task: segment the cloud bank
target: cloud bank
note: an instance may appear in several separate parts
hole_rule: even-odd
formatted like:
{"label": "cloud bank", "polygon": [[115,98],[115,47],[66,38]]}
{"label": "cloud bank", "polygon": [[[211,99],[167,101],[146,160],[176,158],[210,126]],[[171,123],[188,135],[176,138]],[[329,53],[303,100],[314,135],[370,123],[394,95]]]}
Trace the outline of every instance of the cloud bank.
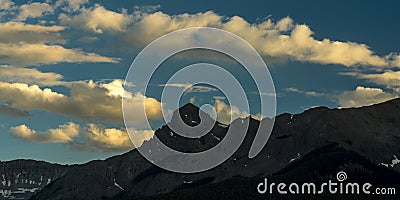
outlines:
{"label": "cloud bank", "polygon": [[388,93],[379,88],[371,88],[359,86],[353,91],[349,91],[342,94],[338,96],[338,103],[342,108],[355,107],[367,106],[387,101],[398,97],[398,95]]}
{"label": "cloud bank", "polygon": [[21,67],[33,65],[52,64],[60,63],[64,62],[71,63],[96,62],[116,63],[119,59],[99,55],[99,54],[86,52],[78,48],[73,49],[65,48],[62,44],[66,42],[61,32],[65,30],[65,26],[46,26],[35,24],[26,24],[22,22],[7,22],[3,23],[0,23],[0,63],[2,63]]}
{"label": "cloud bank", "polygon": [[[113,123],[122,124],[122,97],[125,97],[126,106],[133,110],[139,110],[144,98],[148,119],[161,119],[161,103],[155,99],[146,97],[140,93],[132,94],[124,90],[122,80],[115,80],[105,84],[103,83],[97,84],[92,81],[86,82],[76,82],[71,85],[70,96],[55,92],[48,88],[43,89],[36,85],[30,85],[22,83],[14,83],[0,82],[0,99],[9,102],[12,107],[21,110],[42,110],[74,117],[87,121],[99,120]],[[147,120],[138,117],[133,120],[132,124],[137,125],[143,124]]]}
{"label": "cloud bank", "polygon": [[40,71],[36,69],[24,68],[17,68],[9,66],[0,66],[0,82],[16,83],[20,83],[35,84],[41,86],[50,86],[66,84],[67,83],[60,81],[63,77],[62,75],[55,73],[49,72],[45,73]]}
{"label": "cloud bank", "polygon": [[122,13],[115,12],[105,9],[103,6],[96,4],[93,8],[89,9],[82,9],[80,14],[71,17],[65,14],[60,14],[59,19],[62,25],[68,25],[74,27],[78,27],[83,29],[87,29],[96,33],[102,33],[105,31],[113,31],[120,32],[125,30],[128,25],[133,21],[132,16],[128,15],[124,9]]}
{"label": "cloud bank", "polygon": [[176,30],[193,27],[212,27],[224,29],[240,36],[247,41],[257,49],[259,53],[265,56],[290,60],[323,64],[338,64],[346,66],[363,66],[383,68],[384,67],[400,67],[396,57],[392,54],[385,56],[378,56],[366,45],[353,42],[334,41],[327,38],[320,40],[313,37],[313,32],[309,26],[302,24],[295,24],[293,20],[289,17],[278,20],[275,24],[271,19],[251,24],[243,18],[238,16],[228,17],[221,16],[211,11],[202,13],[192,14],[169,15],[160,11],[153,13],[142,13],[139,19],[127,29],[126,41],[130,45],[141,43],[146,44],[155,39],[165,34]]}
{"label": "cloud bank", "polygon": [[31,130],[28,126],[24,125],[21,125],[16,127],[12,127],[10,130],[13,135],[24,140],[45,143],[49,142],[58,143],[64,143],[71,142],[73,141],[73,137],[76,137],[79,133],[79,125],[72,123],[67,123],[69,124],[62,125],[55,129],[50,129],[44,132],[38,132],[34,130]]}
{"label": "cloud bank", "polygon": [[[71,122],[60,126],[57,128],[41,132],[33,130],[26,125],[22,125],[10,128],[10,133],[15,137],[27,141],[41,143],[61,143],[66,145],[73,150],[84,151],[126,151],[134,148],[133,144],[130,139],[128,134],[125,129],[107,128],[102,125],[96,124],[88,124],[84,127]],[[134,138],[137,144],[141,144],[145,141],[153,137],[154,132],[150,130],[133,130],[135,134]]]}

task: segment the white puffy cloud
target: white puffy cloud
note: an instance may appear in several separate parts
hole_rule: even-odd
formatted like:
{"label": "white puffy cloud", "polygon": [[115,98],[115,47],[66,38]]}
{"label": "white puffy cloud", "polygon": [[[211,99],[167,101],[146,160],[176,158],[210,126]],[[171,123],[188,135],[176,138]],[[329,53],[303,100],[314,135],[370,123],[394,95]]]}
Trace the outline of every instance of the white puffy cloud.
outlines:
{"label": "white puffy cloud", "polygon": [[8,22],[4,23],[0,23],[0,63],[5,63],[16,66],[38,65],[43,64],[53,64],[63,62],[109,62],[113,63],[118,62],[118,59],[103,56],[93,53],[89,53],[85,52],[80,49],[68,49],[60,45],[56,45],[55,43],[63,43],[65,42],[60,33],[66,28],[62,26],[47,26],[27,24],[20,22]]}
{"label": "white puffy cloud", "polygon": [[338,99],[338,104],[343,108],[354,107],[358,107],[371,105],[387,101],[398,97],[399,96],[389,93],[388,93],[379,88],[371,88],[359,86],[353,91],[349,91],[345,92],[337,97]]}
{"label": "white puffy cloud", "polygon": [[54,143],[65,143],[72,142],[74,137],[78,136],[79,132],[79,125],[72,123],[67,123],[67,124],[59,126],[58,128],[54,129],[50,129],[44,132],[38,132],[29,128],[29,127],[25,125],[21,125],[16,127],[11,127],[10,131],[13,135],[19,138],[30,141],[45,143],[51,142]]}
{"label": "white puffy cloud", "polygon": [[29,85],[22,83],[12,83],[0,82],[0,99],[6,101],[10,102],[12,107],[24,110],[37,109],[42,109],[46,108],[56,107],[60,104],[68,102],[68,98],[62,94],[57,93],[48,88],[42,90],[36,85],[29,86]]}
{"label": "white puffy cloud", "polygon": [[65,14],[60,14],[59,19],[62,24],[81,28],[90,30],[97,33],[102,33],[105,31],[113,31],[119,32],[124,31],[129,24],[133,21],[132,16],[128,15],[126,10],[124,10],[120,13],[108,10],[103,7],[103,6],[96,4],[93,8],[89,9],[82,9],[81,13],[75,16],[70,17]]}
{"label": "white puffy cloud", "polygon": [[[276,29],[280,31],[288,31],[292,29],[294,25],[293,20],[289,17],[285,17],[278,21],[278,23],[276,25]],[[268,21],[267,22],[268,24]],[[272,26],[272,23],[271,24]]]}
{"label": "white puffy cloud", "polygon": [[79,145],[75,144],[74,148],[81,150],[91,150],[89,151],[98,150],[119,150],[132,149],[133,147],[132,143],[126,131],[113,128],[107,128],[101,125],[93,124],[89,124],[87,128],[85,128],[83,134],[86,140],[85,142]]}
{"label": "white puffy cloud", "polygon": [[[313,37],[313,32],[308,25],[300,24],[296,24],[290,17],[286,17],[274,22],[270,19],[251,24],[243,18],[238,16],[227,17],[219,15],[211,11],[201,13],[189,14],[169,15],[162,12],[154,12],[160,6],[153,6],[140,8],[136,8],[134,13],[128,14],[126,10],[116,11],[108,10],[104,6],[97,4],[89,8],[82,7],[89,1],[85,0],[58,0],[53,7],[57,8],[61,6],[65,10],[75,12],[67,13],[62,13],[58,16],[60,23],[64,25],[92,31],[96,33],[113,32],[125,32],[120,35],[123,41],[116,42],[120,45],[131,47],[137,45],[144,45],[165,34],[180,29],[194,27],[214,27],[224,29],[232,32],[240,36],[250,43],[264,56],[278,60],[291,60],[323,64],[338,64],[348,66],[356,66],[361,65],[381,68],[386,67],[400,67],[400,57],[397,52],[384,56],[377,55],[365,44],[361,44],[349,41],[337,41],[326,38],[322,39],[317,39]],[[24,5],[26,7],[30,6],[38,9],[30,9],[30,12],[20,12],[19,18],[22,19],[52,12],[48,4],[36,2]]]}
{"label": "white puffy cloud", "polygon": [[20,22],[6,22],[4,23],[0,23],[0,63],[5,63],[16,66],[38,65],[43,64],[53,64],[63,62],[109,62],[113,63],[118,62],[118,59],[103,56],[93,53],[89,53],[85,52],[80,49],[68,49],[60,45],[56,45],[55,43],[64,43],[65,41],[62,37],[61,32],[66,28],[62,26],[47,26],[27,24]]}
{"label": "white puffy cloud", "polygon": [[392,53],[386,56],[378,56],[366,45],[353,42],[336,41],[325,38],[320,40],[313,37],[313,32],[308,25],[300,24],[295,24],[290,17],[286,17],[274,22],[269,19],[257,23],[251,24],[243,18],[238,16],[226,17],[217,14],[211,11],[193,14],[168,15],[160,11],[152,13],[155,9],[136,11],[132,14],[128,14],[125,9],[119,12],[108,10],[101,5],[97,4],[90,8],[83,8],[82,5],[88,2],[84,0],[69,1],[63,0],[58,0],[56,6],[67,4],[72,10],[79,11],[77,15],[63,13],[59,15],[59,20],[61,24],[92,31],[97,33],[112,32],[126,32],[121,36],[124,38],[122,44],[131,46],[140,44],[143,45],[167,33],[184,28],[203,26],[221,28],[239,35],[255,47],[262,55],[279,60],[291,60],[324,64],[339,64],[347,66],[355,66],[359,65],[376,67],[380,68],[387,67],[400,67],[400,56],[396,53]]}
{"label": "white puffy cloud", "polygon": [[[369,65],[381,67],[388,65],[385,59],[374,54],[366,45],[350,42],[333,41],[329,39],[317,40],[312,35],[313,33],[307,25],[291,24],[292,22],[287,18],[281,19],[276,25],[268,20],[257,24],[250,24],[242,18],[238,17],[232,17],[227,23],[223,25],[223,28],[239,35],[249,42],[264,55],[274,57],[282,57],[294,60],[324,64],[339,64],[347,66],[360,65]],[[288,30],[288,34],[284,33]]]}
{"label": "white puffy cloud", "polygon": [[245,111],[242,111],[237,107],[233,105],[231,106],[227,104],[219,99],[215,99],[214,108],[216,112],[217,116],[217,120],[225,124],[230,124],[231,121],[236,119],[239,118],[244,118],[250,116],[254,118],[259,120],[262,118],[260,114],[252,115],[249,113]]}
{"label": "white puffy cloud", "polygon": [[58,85],[67,84],[61,81],[63,77],[62,75],[50,72],[45,73],[45,72],[38,71],[37,69],[24,68],[16,68],[8,66],[0,66],[0,82],[19,83],[35,84],[41,86],[47,86]]}
{"label": "white puffy cloud", "polygon": [[[45,143],[63,143],[74,150],[85,151],[123,151],[135,148],[126,130],[125,129],[107,128],[105,126],[98,124],[87,124],[86,126],[82,127],[77,124],[71,122],[66,124],[62,125],[55,129],[51,129],[41,132],[33,130],[26,125],[22,125],[10,128],[10,133],[17,138],[32,142]],[[150,130],[132,130],[132,139],[134,139],[136,144],[140,145],[145,141],[153,137],[154,131]]]}
{"label": "white puffy cloud", "polygon": [[47,26],[27,24],[20,22],[6,22],[4,23],[0,23],[0,43],[19,43],[23,42],[28,43],[53,43],[57,42],[60,43],[64,42],[59,32],[64,30],[66,28],[62,26]]}
{"label": "white puffy cloud", "polygon": [[14,4],[11,0],[0,0],[0,10],[8,10],[12,8]]}
{"label": "white puffy cloud", "polygon": [[[95,151],[99,150],[104,151],[120,151],[127,150],[135,148],[126,130],[125,129],[107,128],[102,125],[96,124],[88,124],[87,128],[83,129],[83,135],[86,140],[82,143],[72,143],[71,146],[73,149],[89,151]],[[139,146],[145,141],[153,137],[155,131],[149,130],[133,130],[130,131],[132,139],[134,139],[136,144]]]}
{"label": "white puffy cloud", "polygon": [[54,10],[52,6],[46,3],[32,2],[34,3],[24,4],[19,7],[19,13],[17,17],[17,20],[23,21],[29,18],[36,18],[41,17],[48,14],[53,14],[54,12]]}
{"label": "white puffy cloud", "polygon": [[360,79],[365,79],[371,82],[381,85],[385,86],[388,88],[393,88],[400,87],[400,71],[395,71],[389,70],[382,73],[377,74],[373,74],[353,73],[342,73],[345,75],[350,75]]}
{"label": "white puffy cloud", "polygon": [[0,62],[7,63],[16,66],[38,65],[43,64],[53,64],[63,62],[107,62],[116,63],[118,59],[103,56],[93,53],[86,53],[79,49],[67,49],[62,46],[58,45],[50,45],[35,43],[37,44],[18,43],[20,44],[14,43],[8,44],[0,43]]}
{"label": "white puffy cloud", "polygon": [[167,33],[177,30],[185,28],[194,27],[220,27],[221,23],[222,17],[210,11],[209,12],[193,14],[185,14],[170,16],[160,11],[150,14],[142,13],[138,16],[142,17],[131,27],[127,33],[126,40],[129,44],[136,43],[142,44],[146,44],[159,37]]}
{"label": "white puffy cloud", "polygon": [[309,26],[301,24],[295,24],[290,17],[286,17],[274,23],[270,19],[257,23],[251,24],[241,17],[235,16],[229,18],[218,15],[211,11],[202,13],[192,14],[168,15],[162,12],[158,12],[147,14],[142,13],[133,25],[129,28],[125,40],[128,45],[141,43],[146,44],[155,39],[167,33],[180,29],[194,27],[214,27],[224,29],[240,36],[254,46],[262,55],[270,57],[323,64],[338,64],[348,66],[362,65],[366,66],[381,67],[393,66],[393,56],[388,57],[375,55],[367,45],[353,42],[334,41],[327,38],[320,40],[314,38],[313,33]]}
{"label": "white puffy cloud", "polygon": [[[146,107],[146,114],[149,119],[161,119],[161,103],[153,98],[146,97],[140,93],[131,94],[123,89],[123,80],[117,80],[106,84],[97,84],[92,81],[86,82],[75,82],[67,87],[71,87],[70,96],[55,92],[48,88],[41,89],[38,85],[30,85],[22,83],[14,83],[0,82],[0,100],[9,102],[12,107],[23,110],[42,110],[79,118],[85,120],[98,120],[121,124],[123,120],[122,115],[122,97],[126,98],[124,102],[127,109],[134,111],[139,110],[144,106]],[[140,125],[146,122],[147,119],[140,115],[131,118],[131,125]]]}

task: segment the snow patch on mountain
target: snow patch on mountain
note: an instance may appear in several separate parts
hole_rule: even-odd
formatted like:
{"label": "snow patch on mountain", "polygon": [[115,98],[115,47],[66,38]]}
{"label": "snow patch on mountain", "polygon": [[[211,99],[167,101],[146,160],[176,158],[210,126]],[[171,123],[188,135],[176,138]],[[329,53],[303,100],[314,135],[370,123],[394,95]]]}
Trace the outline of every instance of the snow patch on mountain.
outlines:
{"label": "snow patch on mountain", "polygon": [[116,179],[114,179],[114,185],[119,188],[119,189],[124,190],[116,181]]}
{"label": "snow patch on mountain", "polygon": [[387,167],[391,166],[390,167],[392,168],[398,164],[400,163],[400,159],[395,155],[393,155],[393,159],[394,158],[391,162],[390,164],[380,163],[380,165]]}
{"label": "snow patch on mountain", "polygon": [[301,156],[299,152],[296,157],[291,159],[289,162],[292,162],[300,158]]}

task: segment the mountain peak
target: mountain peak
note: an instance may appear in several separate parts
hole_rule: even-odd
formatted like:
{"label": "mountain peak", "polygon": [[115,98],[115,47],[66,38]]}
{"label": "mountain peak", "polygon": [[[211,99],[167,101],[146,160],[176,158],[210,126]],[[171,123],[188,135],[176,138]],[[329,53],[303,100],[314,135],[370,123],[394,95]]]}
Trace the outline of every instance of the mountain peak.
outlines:
{"label": "mountain peak", "polygon": [[174,111],[171,121],[172,124],[180,123],[178,122],[181,121],[177,119],[181,118],[187,125],[192,126],[196,126],[198,123],[199,125],[201,120],[200,115],[203,114],[207,114],[200,110],[200,108],[191,103],[188,103],[178,109]]}
{"label": "mountain peak", "polygon": [[194,111],[199,111],[200,109],[200,108],[191,103],[188,103],[186,104],[178,109],[181,109],[179,110]]}

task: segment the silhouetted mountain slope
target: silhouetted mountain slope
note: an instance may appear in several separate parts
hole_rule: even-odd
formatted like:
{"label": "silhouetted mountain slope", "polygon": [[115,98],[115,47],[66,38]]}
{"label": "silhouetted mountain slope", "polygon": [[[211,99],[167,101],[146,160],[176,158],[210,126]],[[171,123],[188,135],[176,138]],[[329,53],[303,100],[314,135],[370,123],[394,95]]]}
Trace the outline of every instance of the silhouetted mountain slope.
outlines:
{"label": "silhouetted mountain slope", "polygon": [[73,166],[55,164],[51,164],[46,162],[41,161],[25,160],[16,160],[14,161],[0,162],[0,199],[9,199],[28,198],[35,192],[43,188],[52,181],[60,177],[73,168],[75,167]]}
{"label": "silhouetted mountain slope", "polygon": [[[349,178],[343,183],[358,183],[362,186],[365,183],[371,183],[374,187],[394,187],[399,188],[400,184],[400,173],[394,171],[385,167],[377,165],[359,154],[340,147],[333,143],[310,152],[278,172],[268,176],[268,183],[280,183],[282,182],[287,184],[294,183],[300,184],[305,183],[314,183],[318,185],[332,180],[334,182],[339,183],[336,178],[336,174],[340,171],[345,171]],[[264,177],[254,177],[250,178],[242,177],[235,177],[228,180],[213,184],[195,186],[191,188],[178,190],[167,194],[150,197],[140,198],[140,200],[171,200],[204,199],[212,200],[231,199],[336,199],[369,199],[373,200],[377,199],[396,200],[400,198],[400,195],[369,195],[361,194],[362,192],[358,195],[342,194],[331,195],[326,189],[323,194],[311,195],[292,195],[288,194],[284,195],[280,194],[275,190],[271,195],[268,190],[266,194],[259,194],[257,190],[258,184],[264,181]],[[131,199],[127,195],[125,199]],[[120,195],[117,197],[124,197]]]}
{"label": "silhouetted mountain slope", "polygon": [[[227,127],[219,122],[215,122],[209,115],[192,104],[189,103],[175,111],[170,122],[166,125],[162,126],[156,133],[157,137],[166,145],[178,151],[190,153],[204,151],[213,147],[221,141],[225,135],[227,131]],[[189,127],[200,126],[195,129],[199,132],[192,132],[190,133],[192,136],[201,134],[203,132],[208,132],[207,127],[212,127],[208,134],[200,138],[187,138],[175,133],[173,130],[180,130],[180,132],[185,131],[184,124],[191,126]],[[181,118],[182,120],[184,123],[179,123]],[[194,131],[192,130],[187,130],[186,132]]]}
{"label": "silhouetted mountain slope", "polygon": [[[314,108],[297,115],[283,114],[276,117],[275,124],[271,137],[266,146],[256,158],[250,160],[247,156],[260,122],[252,118],[236,119],[230,125],[238,127],[248,121],[250,126],[245,139],[237,152],[223,164],[213,169],[201,173],[191,174],[180,174],[167,171],[154,166],[140,155],[136,150],[102,161],[94,161],[76,168],[46,187],[35,195],[32,199],[68,199],[72,197],[76,199],[125,198],[136,198],[166,193],[196,186],[213,184],[229,180],[233,177],[244,177],[249,178],[269,176],[293,165],[295,161],[316,150],[334,143],[341,149],[352,152],[377,165],[381,163],[398,172],[400,171],[396,157],[400,155],[400,115],[398,115],[400,108],[400,98],[380,104],[366,107],[350,109],[330,109],[323,107]],[[210,148],[223,139],[229,127],[215,121],[210,132],[199,138],[186,139],[173,132],[168,126],[164,126],[155,133],[163,142],[176,149],[188,152],[195,152]],[[185,123],[191,125],[199,122],[200,118],[198,108],[189,104],[180,109],[179,113]],[[326,170],[337,171],[339,165],[324,165]],[[169,124],[176,124],[176,113]],[[359,162],[358,156],[354,162]],[[321,161],[309,162],[315,164]],[[203,116],[206,121],[207,116]],[[143,145],[147,145],[146,141]]]}

